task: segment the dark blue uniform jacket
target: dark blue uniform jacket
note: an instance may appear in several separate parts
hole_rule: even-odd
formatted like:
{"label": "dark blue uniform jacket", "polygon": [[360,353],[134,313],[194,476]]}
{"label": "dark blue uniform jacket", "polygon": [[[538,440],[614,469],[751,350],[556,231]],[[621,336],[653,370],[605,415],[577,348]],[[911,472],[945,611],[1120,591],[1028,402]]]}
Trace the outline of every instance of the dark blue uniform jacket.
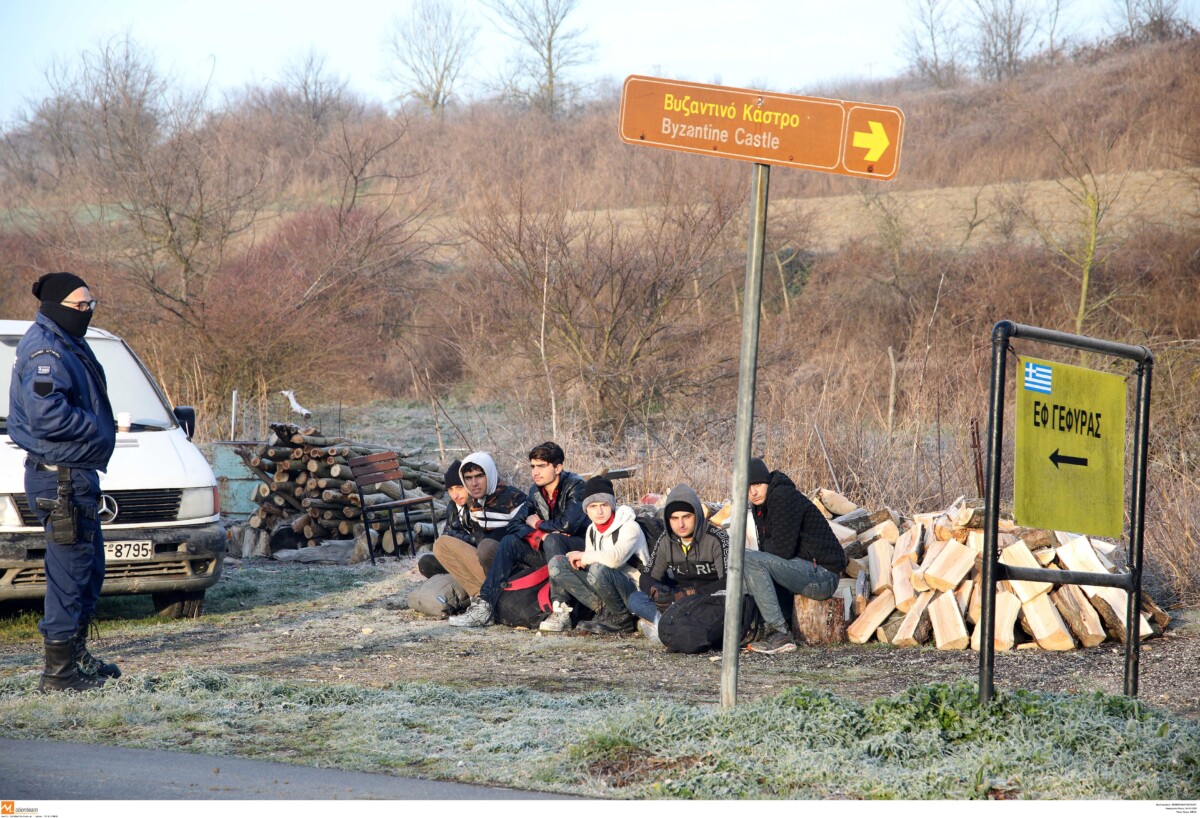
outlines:
{"label": "dark blue uniform jacket", "polygon": [[115,447],[115,418],[108,398],[104,371],[85,341],[74,339],[41,312],[18,345],[11,383],[8,432],[13,442],[26,451],[33,462],[84,469],[105,470]]}

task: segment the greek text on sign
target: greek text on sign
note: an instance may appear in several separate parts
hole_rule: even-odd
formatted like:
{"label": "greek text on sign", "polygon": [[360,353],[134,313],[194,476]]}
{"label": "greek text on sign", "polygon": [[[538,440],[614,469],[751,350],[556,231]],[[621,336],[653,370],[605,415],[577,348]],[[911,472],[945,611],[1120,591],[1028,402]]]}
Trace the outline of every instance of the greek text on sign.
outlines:
{"label": "greek text on sign", "polygon": [[1126,388],[1124,377],[1065,364],[1022,358],[1019,367],[1016,407],[1016,438],[1014,515],[1020,525],[1102,536],[1120,537],[1124,529],[1124,467]]}
{"label": "greek text on sign", "polygon": [[904,120],[903,113],[896,107],[798,96],[638,76],[628,76],[623,89],[619,130],[624,142],[703,154],[882,180],[894,179],[898,170]]}

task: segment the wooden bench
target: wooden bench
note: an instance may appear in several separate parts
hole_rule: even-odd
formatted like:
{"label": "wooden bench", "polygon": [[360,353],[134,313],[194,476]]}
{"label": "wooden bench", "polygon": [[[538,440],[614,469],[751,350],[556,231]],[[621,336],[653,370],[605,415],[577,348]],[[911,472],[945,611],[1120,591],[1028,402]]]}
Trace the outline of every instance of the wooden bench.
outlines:
{"label": "wooden bench", "polygon": [[[376,549],[382,550],[383,535],[380,531],[378,541],[372,541],[372,523],[386,518],[389,530],[396,545],[396,554],[398,559],[402,551],[396,527],[396,511],[403,511],[406,529],[404,542],[408,553],[416,553],[416,536],[410,517],[410,508],[428,503],[431,523],[435,521],[435,509],[433,497],[423,495],[406,498],[403,483],[403,475],[397,452],[380,452],[374,454],[352,458],[348,460],[361,504],[368,551],[372,564],[374,565]],[[378,503],[368,504],[365,489],[387,482],[394,482],[399,488],[401,498]]]}

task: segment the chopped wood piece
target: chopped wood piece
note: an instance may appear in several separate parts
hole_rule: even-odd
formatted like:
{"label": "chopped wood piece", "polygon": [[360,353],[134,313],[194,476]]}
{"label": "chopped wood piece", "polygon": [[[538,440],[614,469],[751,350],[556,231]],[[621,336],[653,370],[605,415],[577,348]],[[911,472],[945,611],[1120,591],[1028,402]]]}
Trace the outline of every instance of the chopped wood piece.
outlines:
{"label": "chopped wood piece", "polygon": [[858,536],[859,542],[869,543],[877,539],[882,539],[886,541],[890,544],[894,544],[899,537],[899,530],[897,526],[891,519],[888,519],[860,533]]}
{"label": "chopped wood piece", "polygon": [[837,492],[827,489],[819,488],[816,492],[817,497],[823,506],[836,516],[842,516],[853,512],[859,508],[846,498]]}
{"label": "chopped wood piece", "polygon": [[893,644],[903,647],[914,647],[928,641],[931,630],[931,624],[927,609],[936,592],[932,591],[925,591],[917,597],[907,612],[901,625],[892,640]]}
{"label": "chopped wood piece", "polygon": [[916,596],[911,579],[911,575],[914,568],[914,564],[903,557],[891,567],[892,579],[892,588],[895,595],[897,608],[903,612],[909,611],[915,600]]}
{"label": "chopped wood piece", "polygon": [[[1126,590],[1103,586],[1082,585],[1082,589],[1103,621],[1111,636],[1123,642],[1125,638],[1126,618],[1128,603]],[[1103,574],[1108,572],[1096,557],[1095,551],[1086,536],[1080,536],[1057,549],[1058,560],[1063,567],[1072,571]],[[1139,616],[1141,637],[1153,636],[1153,630],[1144,616]]]}
{"label": "chopped wood piece", "polygon": [[[1019,541],[1000,552],[999,561],[1006,565],[1029,568],[1042,568],[1023,541]],[[1053,587],[1053,583],[1015,580],[1010,580],[1013,591],[1021,600],[1023,604],[1029,602],[1039,595],[1049,592]]]}
{"label": "chopped wood piece", "polygon": [[1056,552],[1054,548],[1041,548],[1035,551],[1031,552],[1034,558],[1041,567],[1046,567],[1052,564],[1056,557]]}
{"label": "chopped wood piece", "polygon": [[1141,597],[1141,604],[1142,612],[1150,617],[1151,621],[1165,631],[1171,620],[1170,615],[1158,605],[1147,592],[1143,590]]}
{"label": "chopped wood piece", "polygon": [[935,540],[931,543],[927,541],[924,557],[919,566],[912,571],[911,580],[915,591],[921,592],[931,590],[924,577],[925,572],[939,556],[944,547],[944,543]]}
{"label": "chopped wood piece", "polygon": [[957,604],[953,594],[944,592],[937,595],[928,606],[936,647],[940,650],[958,650],[968,647],[970,639]]}
{"label": "chopped wood piece", "polygon": [[1061,585],[1049,595],[1071,631],[1084,648],[1094,647],[1106,640],[1106,632],[1102,620],[1079,586],[1071,585]]}
{"label": "chopped wood piece", "polygon": [[847,635],[851,642],[862,644],[868,641],[877,629],[895,609],[895,598],[890,588],[870,601],[861,614],[849,627]]}
{"label": "chopped wood piece", "polygon": [[891,644],[893,639],[897,632],[905,615],[896,609],[889,616],[881,626],[876,629],[876,639],[883,644]]}
{"label": "chopped wood piece", "polygon": [[1039,529],[1019,527],[1012,532],[1028,546],[1031,550],[1046,547],[1050,547],[1057,548],[1061,543],[1058,542],[1053,533],[1043,529]]}
{"label": "chopped wood piece", "polygon": [[846,575],[852,578],[856,578],[861,574],[868,574],[867,558],[864,557],[860,558],[849,558],[847,564],[845,571]]}
{"label": "chopped wood piece", "polygon": [[969,602],[977,583],[973,580],[965,578],[954,592],[955,597],[962,615],[966,616]]}
{"label": "chopped wood piece", "polygon": [[1058,651],[1073,649],[1076,645],[1062,618],[1047,594],[1042,594],[1021,605],[1021,613],[1027,622],[1037,644],[1043,649]]}
{"label": "chopped wood piece", "polygon": [[877,594],[892,587],[892,545],[886,540],[881,538],[877,540],[868,547],[868,567],[870,575],[872,593]]}
{"label": "chopped wood piece", "polygon": [[[1021,602],[1014,593],[998,590],[995,599],[995,624],[993,638],[993,650],[998,652],[1011,650],[1015,643],[1014,629],[1021,610]],[[980,650],[982,634],[982,621],[978,621],[972,634],[971,648],[976,651]]]}
{"label": "chopped wood piece", "polygon": [[984,550],[985,540],[985,536],[982,530],[972,529],[967,533],[966,545],[978,553],[982,554]]}
{"label": "chopped wood piece", "polygon": [[955,540],[948,540],[937,557],[923,573],[924,581],[931,589],[943,591],[952,591],[962,580],[974,566],[977,554],[974,550]]}
{"label": "chopped wood piece", "polygon": [[857,617],[862,615],[868,604],[868,592],[867,590],[869,577],[864,569],[855,579],[855,584],[854,595],[852,605],[852,613]]}
{"label": "chopped wood piece", "polygon": [[857,538],[857,533],[852,529],[846,526],[841,525],[835,522],[829,521],[830,527],[840,544],[844,546],[848,543],[855,541]]}

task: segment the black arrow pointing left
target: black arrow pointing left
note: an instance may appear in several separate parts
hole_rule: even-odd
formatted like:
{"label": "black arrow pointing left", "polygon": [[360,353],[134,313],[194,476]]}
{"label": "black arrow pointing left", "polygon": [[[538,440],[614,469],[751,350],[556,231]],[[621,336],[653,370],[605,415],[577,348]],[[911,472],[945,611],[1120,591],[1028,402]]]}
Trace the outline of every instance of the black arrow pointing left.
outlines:
{"label": "black arrow pointing left", "polygon": [[1089,463],[1087,458],[1060,455],[1058,448],[1048,457],[1058,470],[1060,468],[1060,464],[1082,466],[1086,467]]}

